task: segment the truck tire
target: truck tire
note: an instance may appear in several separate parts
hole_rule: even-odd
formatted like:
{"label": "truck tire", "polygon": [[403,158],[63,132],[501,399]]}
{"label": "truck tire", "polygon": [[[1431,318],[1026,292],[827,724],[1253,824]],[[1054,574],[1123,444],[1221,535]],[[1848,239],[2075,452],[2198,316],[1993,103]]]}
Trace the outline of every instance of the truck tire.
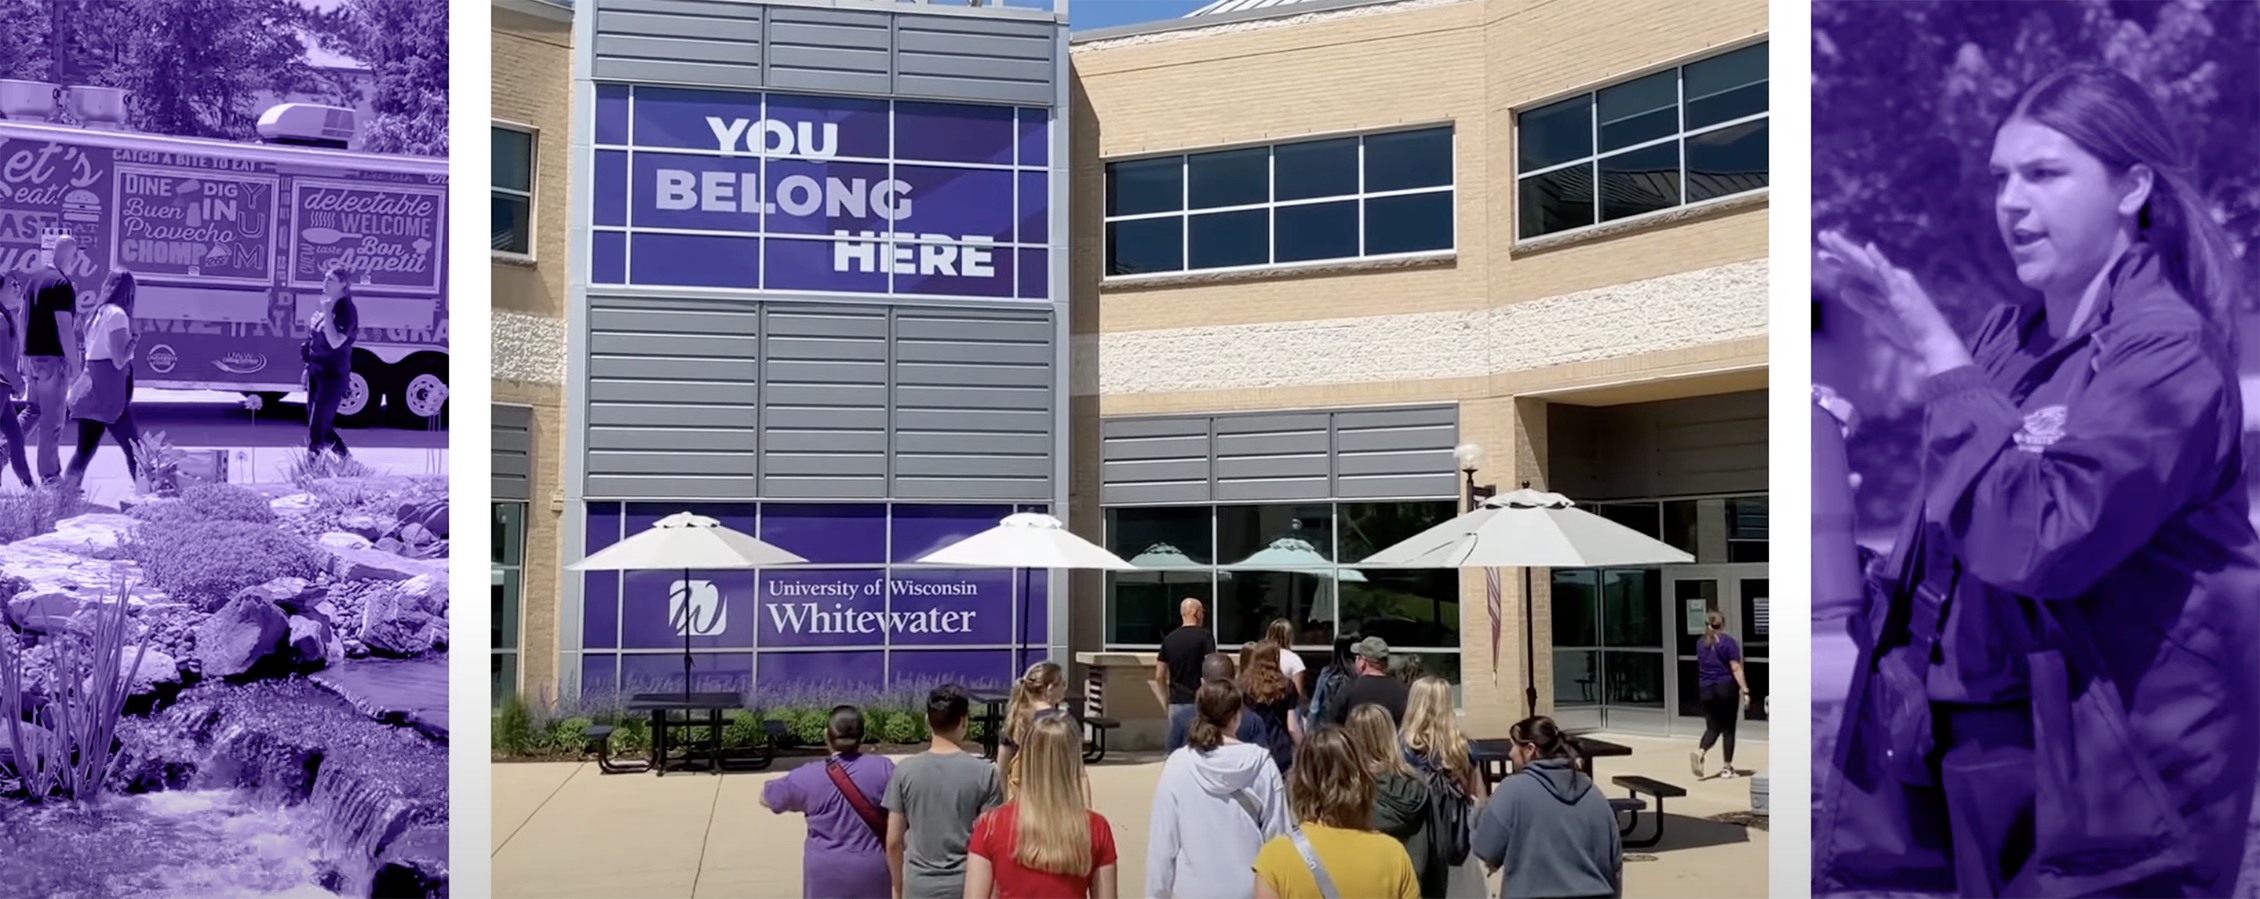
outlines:
{"label": "truck tire", "polygon": [[381,416],[382,385],[374,379],[383,376],[357,365],[349,375],[346,393],[338,408],[333,424],[339,428],[363,428],[375,423]]}
{"label": "truck tire", "polygon": [[399,366],[391,388],[387,393],[386,404],[395,427],[414,430],[432,429],[435,418],[441,428],[445,428],[445,414],[448,402],[447,376],[448,372],[445,358],[422,354],[412,357]]}

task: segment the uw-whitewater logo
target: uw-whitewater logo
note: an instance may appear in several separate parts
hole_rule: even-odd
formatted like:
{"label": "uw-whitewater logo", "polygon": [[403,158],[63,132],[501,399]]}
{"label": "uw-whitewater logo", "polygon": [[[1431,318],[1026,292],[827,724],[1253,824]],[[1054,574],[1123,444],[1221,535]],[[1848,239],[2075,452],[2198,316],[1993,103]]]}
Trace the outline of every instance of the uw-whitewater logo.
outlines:
{"label": "uw-whitewater logo", "polygon": [[672,582],[670,589],[670,625],[678,636],[718,636],[727,628],[726,607],[722,601],[718,587],[711,581],[678,581]]}

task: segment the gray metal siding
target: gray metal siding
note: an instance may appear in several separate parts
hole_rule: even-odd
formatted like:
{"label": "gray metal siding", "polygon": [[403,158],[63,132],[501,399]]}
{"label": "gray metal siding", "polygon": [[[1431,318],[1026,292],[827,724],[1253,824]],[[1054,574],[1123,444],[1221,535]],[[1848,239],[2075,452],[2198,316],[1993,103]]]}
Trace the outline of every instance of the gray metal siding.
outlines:
{"label": "gray metal siding", "polygon": [[531,408],[520,406],[492,405],[492,452],[491,494],[495,501],[530,501],[531,434],[532,414]]}
{"label": "gray metal siding", "polygon": [[1205,502],[1252,503],[1343,498],[1400,498],[1456,495],[1458,491],[1453,453],[1457,440],[1457,406],[1417,407],[1110,419],[1102,422],[1101,503],[1111,506]]}
{"label": "gray metal siding", "polygon": [[1053,488],[1052,307],[988,309],[902,305],[628,299],[592,296],[586,496],[591,499],[660,497],[687,499],[893,499],[1050,501]]}
{"label": "gray metal siding", "polygon": [[1548,411],[1549,479],[1555,490],[1578,500],[1606,500],[1767,492],[1768,488],[1767,408],[1763,390],[1609,407],[1550,406]]}
{"label": "gray metal siding", "polygon": [[1056,102],[1060,24],[1027,18],[942,15],[907,10],[857,9],[808,5],[767,5],[726,0],[595,0],[594,76],[597,80],[870,95],[966,102],[1053,106]]}

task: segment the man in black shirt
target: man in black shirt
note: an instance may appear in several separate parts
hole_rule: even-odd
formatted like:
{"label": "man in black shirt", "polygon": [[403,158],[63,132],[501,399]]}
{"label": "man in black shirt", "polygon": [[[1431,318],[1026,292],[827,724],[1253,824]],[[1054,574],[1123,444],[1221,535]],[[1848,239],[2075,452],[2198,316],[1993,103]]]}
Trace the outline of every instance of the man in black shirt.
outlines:
{"label": "man in black shirt", "polygon": [[1353,646],[1357,659],[1358,677],[1330,697],[1323,718],[1325,722],[1338,726],[1344,723],[1349,712],[1364,704],[1380,704],[1390,713],[1393,723],[1401,726],[1410,690],[1405,682],[1388,674],[1390,651],[1386,642],[1380,638],[1368,636]]}
{"label": "man in black shirt", "polygon": [[1172,752],[1185,744],[1194,713],[1194,699],[1200,685],[1204,658],[1218,650],[1213,633],[1203,626],[1204,608],[1198,599],[1186,598],[1180,604],[1181,626],[1164,637],[1158,655],[1154,684],[1168,708],[1169,724],[1166,751]]}
{"label": "man in black shirt", "polygon": [[68,413],[66,395],[70,379],[80,366],[81,354],[75,330],[76,299],[74,287],[66,274],[79,260],[76,239],[67,233],[54,239],[51,262],[32,273],[24,289],[29,311],[25,325],[23,372],[29,397],[38,409],[24,424],[27,440],[38,443],[37,466],[42,481],[55,481],[61,474],[60,444]]}

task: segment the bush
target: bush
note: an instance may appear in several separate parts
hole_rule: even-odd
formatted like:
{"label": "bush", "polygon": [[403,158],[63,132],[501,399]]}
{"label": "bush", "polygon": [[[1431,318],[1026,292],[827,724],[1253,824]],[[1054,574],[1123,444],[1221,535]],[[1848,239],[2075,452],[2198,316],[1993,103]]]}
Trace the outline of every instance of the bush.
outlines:
{"label": "bush", "polygon": [[895,744],[909,744],[924,741],[920,734],[918,716],[905,712],[892,714],[887,717],[884,728],[878,732],[879,738],[886,743]]}
{"label": "bush", "polygon": [[804,709],[796,711],[788,722],[788,727],[792,735],[800,744],[822,746],[825,742],[826,731],[829,721],[828,709]]}
{"label": "bush", "polygon": [[128,511],[128,515],[144,522],[155,523],[177,523],[195,521],[235,521],[263,524],[271,523],[277,520],[267,496],[257,491],[239,485],[201,483],[188,486],[176,500],[139,505]]}
{"label": "bush", "polygon": [[621,715],[611,738],[612,753],[619,755],[631,755],[649,751],[651,744],[648,719],[626,715]]}
{"label": "bush", "polygon": [[723,734],[724,746],[728,749],[740,749],[753,748],[762,742],[762,725],[760,719],[748,712],[734,711],[727,716]]}
{"label": "bush", "polygon": [[225,601],[239,590],[281,577],[317,578],[324,567],[325,557],[308,544],[276,527],[239,521],[199,521],[144,524],[128,543],[127,553],[157,586],[176,599],[200,598],[208,604]]}
{"label": "bush", "polygon": [[535,724],[531,711],[519,696],[513,693],[505,696],[500,707],[494,714],[492,734],[493,750],[506,756],[526,755],[538,748],[546,735]]}
{"label": "bush", "polygon": [[0,724],[23,721],[28,727],[0,727],[0,746],[10,749],[8,772],[33,802],[55,797],[82,803],[93,803],[105,787],[120,746],[116,740],[118,724],[131,687],[120,671],[139,669],[148,646],[144,640],[129,659],[124,649],[133,636],[129,618],[127,585],[115,585],[116,602],[90,606],[96,621],[91,635],[48,641],[52,673],[47,704],[36,712],[25,707],[26,687],[22,676],[30,667],[12,629],[0,626]]}
{"label": "bush", "polygon": [[583,717],[567,717],[554,722],[550,727],[550,741],[553,749],[560,752],[577,753],[585,748],[586,732],[593,724],[591,719]]}
{"label": "bush", "polygon": [[85,508],[85,502],[76,494],[50,488],[41,488],[26,492],[0,493],[0,544],[10,543],[54,531],[59,521],[80,514]]}

